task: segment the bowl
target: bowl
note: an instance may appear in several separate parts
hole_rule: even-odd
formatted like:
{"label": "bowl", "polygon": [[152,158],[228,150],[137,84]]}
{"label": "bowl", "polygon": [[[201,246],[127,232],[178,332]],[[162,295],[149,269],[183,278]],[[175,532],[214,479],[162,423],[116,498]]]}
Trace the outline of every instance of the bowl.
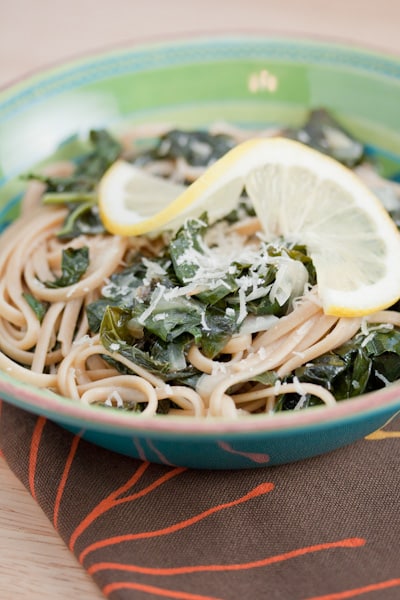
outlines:
{"label": "bowl", "polygon": [[[24,185],[19,176],[35,166],[45,164],[49,157],[72,157],[77,151],[76,134],[85,134],[92,128],[107,127],[113,130],[147,122],[169,122],[181,127],[202,127],[220,119],[251,128],[277,123],[293,126],[301,124],[310,108],[322,106],[330,109],[351,132],[365,144],[389,175],[400,162],[400,59],[379,53],[334,43],[263,36],[236,36],[186,39],[121,48],[76,60],[30,76],[0,92],[0,227],[4,228],[16,217]],[[333,407],[317,407],[281,413],[271,416],[256,415],[240,420],[223,418],[200,420],[179,416],[138,418],[129,413],[80,404],[20,382],[3,371],[0,375],[0,395],[5,401],[51,420],[91,442],[120,453],[151,462],[195,468],[236,469],[259,467],[291,462],[328,452],[353,442],[381,427],[400,410],[400,384],[394,384],[376,392],[339,402]]]}

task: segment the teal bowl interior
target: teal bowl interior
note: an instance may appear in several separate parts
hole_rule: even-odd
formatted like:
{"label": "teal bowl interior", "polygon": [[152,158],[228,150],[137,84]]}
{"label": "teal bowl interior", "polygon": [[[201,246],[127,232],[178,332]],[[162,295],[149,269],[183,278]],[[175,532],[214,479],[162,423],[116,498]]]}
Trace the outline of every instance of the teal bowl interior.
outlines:
{"label": "teal bowl interior", "polygon": [[[85,134],[92,128],[106,127],[118,133],[131,126],[143,123],[166,123],[180,127],[204,127],[217,120],[256,129],[271,124],[300,125],[310,108],[326,107],[356,136],[366,144],[367,151],[374,155],[385,175],[394,176],[400,172],[400,59],[373,52],[329,43],[266,37],[236,36],[192,39],[122,48],[95,56],[86,57],[32,76],[0,92],[0,231],[18,215],[18,206],[25,185],[18,175],[56,158],[69,158],[83,152]],[[140,418],[124,413],[80,405],[19,382],[5,372],[0,374],[0,395],[7,401],[33,412],[44,415],[93,442],[121,453],[156,462],[200,468],[246,468],[294,461],[335,449],[362,437],[385,424],[400,408],[400,385],[340,403],[333,408],[319,407],[289,414],[280,414],[270,418],[256,416],[233,422],[225,419],[203,421],[174,417]]]}

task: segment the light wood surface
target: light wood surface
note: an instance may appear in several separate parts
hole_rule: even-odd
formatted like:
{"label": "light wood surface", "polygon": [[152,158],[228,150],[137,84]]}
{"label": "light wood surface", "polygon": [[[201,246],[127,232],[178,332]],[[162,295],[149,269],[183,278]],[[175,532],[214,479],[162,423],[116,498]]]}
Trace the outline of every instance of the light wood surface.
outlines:
{"label": "light wood surface", "polygon": [[[161,37],[195,33],[244,31],[284,33],[341,40],[377,48],[400,55],[400,0],[337,0],[333,3],[316,0],[148,0],[144,2],[136,0],[71,0],[61,2],[57,0],[0,0],[1,11],[0,28],[0,85],[19,78],[29,72],[77,55],[102,49],[117,43],[140,41],[153,36]],[[71,598],[98,600],[104,597],[72,556],[54,531],[44,515],[20,483],[0,458],[0,600],[67,600]]]}
{"label": "light wood surface", "polygon": [[54,531],[45,515],[29,495],[20,482],[8,468],[3,459],[0,459],[0,596],[2,600],[36,599],[47,600],[61,600],[73,598],[91,600],[103,598],[99,590]]}

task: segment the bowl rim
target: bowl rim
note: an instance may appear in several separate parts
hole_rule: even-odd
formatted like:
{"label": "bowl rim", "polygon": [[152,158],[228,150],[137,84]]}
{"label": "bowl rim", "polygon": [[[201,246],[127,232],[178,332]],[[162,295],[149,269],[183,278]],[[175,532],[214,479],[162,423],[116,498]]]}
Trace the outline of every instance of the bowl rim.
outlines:
{"label": "bowl rim", "polygon": [[[98,426],[104,429],[133,432],[175,433],[179,435],[192,434],[203,436],[228,433],[239,434],[250,434],[260,432],[292,431],[344,422],[363,417],[368,418],[390,410],[393,414],[400,409],[400,381],[380,390],[341,401],[333,406],[318,406],[302,411],[290,411],[269,415],[250,415],[246,418],[234,420],[228,417],[221,417],[210,419],[200,419],[196,417],[160,416],[144,417],[121,411],[109,411],[101,407],[85,405],[61,396],[57,396],[46,389],[35,388],[12,377],[0,370],[0,391],[5,401],[35,413],[48,416],[54,420],[65,420],[83,425],[88,429]],[[374,56],[392,63],[400,70],[400,55],[384,49],[340,38],[279,31],[237,30],[229,32],[199,32],[154,36],[123,42],[77,54],[30,71],[0,86],[0,105],[2,98],[29,86],[34,79],[43,80],[65,69],[71,69],[78,64],[90,64],[115,54],[150,50],[155,46],[172,46],[188,42],[201,44],[213,43],[269,41],[273,43],[285,43],[347,50],[363,56]]]}
{"label": "bowl rim", "polygon": [[91,429],[97,426],[104,429],[133,432],[163,433],[210,435],[230,433],[235,434],[255,434],[260,432],[295,431],[303,428],[331,426],[356,420],[376,416],[389,411],[393,414],[400,411],[400,381],[382,389],[338,402],[332,406],[315,406],[302,411],[287,411],[269,415],[265,414],[249,415],[244,418],[218,417],[199,419],[198,417],[170,416],[157,415],[149,417],[116,410],[112,411],[99,406],[90,406],[53,393],[48,390],[34,387],[4,375],[0,373],[0,393],[5,401],[40,415],[44,415],[56,421],[61,420]]}
{"label": "bowl rim", "polygon": [[233,40],[243,40],[268,39],[272,41],[282,41],[298,43],[314,43],[324,47],[339,47],[361,53],[371,54],[395,61],[400,61],[400,50],[395,50],[370,41],[361,41],[339,35],[327,35],[314,32],[301,31],[278,28],[243,28],[237,27],[229,30],[222,29],[213,31],[197,29],[191,31],[173,32],[166,34],[158,34],[136,37],[98,46],[74,53],[69,53],[56,59],[28,69],[22,72],[14,78],[5,81],[0,84],[0,97],[4,93],[39,76],[46,76],[56,70],[71,66],[77,62],[95,60],[102,56],[117,52],[132,51],[157,45],[170,45],[189,41],[193,42],[209,42]]}

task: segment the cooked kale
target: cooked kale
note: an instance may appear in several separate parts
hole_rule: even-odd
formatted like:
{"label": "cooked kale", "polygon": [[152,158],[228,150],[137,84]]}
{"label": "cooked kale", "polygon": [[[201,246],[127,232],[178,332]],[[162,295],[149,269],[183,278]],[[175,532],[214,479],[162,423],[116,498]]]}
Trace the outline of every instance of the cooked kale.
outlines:
{"label": "cooked kale", "polygon": [[[94,191],[100,178],[108,168],[121,154],[121,145],[107,130],[92,130],[89,134],[89,138],[92,148],[90,152],[80,157],[77,161],[75,171],[69,176],[64,177],[52,176],[48,176],[36,173],[29,173],[23,177],[29,180],[33,179],[46,183],[48,195],[47,200],[49,204],[50,198],[50,194],[67,194],[63,201],[68,203],[76,201],[87,201],[87,194]],[[53,201],[57,201],[57,198],[53,196]]]}
{"label": "cooked kale", "polygon": [[61,239],[71,239],[82,234],[93,235],[106,232],[98,214],[96,190],[98,182],[106,170],[121,154],[121,145],[105,130],[92,130],[89,135],[89,139],[92,146],[92,150],[78,159],[73,173],[69,176],[64,177],[48,176],[36,173],[28,173],[24,178],[30,180],[37,180],[46,184],[46,192],[43,197],[43,204],[64,204],[68,207],[69,211],[62,228],[58,234]]}
{"label": "cooked kale", "polygon": [[[313,383],[321,385],[330,391],[338,401],[350,398],[379,389],[392,382],[400,379],[400,330],[379,327],[365,334],[359,333],[351,340],[338,348],[315,359],[310,363],[295,370],[295,376],[301,382]],[[291,410],[298,404],[300,398],[295,394],[285,394],[280,396],[276,406],[276,411]],[[302,403],[302,408],[322,403],[319,399],[307,394]],[[288,376],[287,381],[293,379]]]}
{"label": "cooked kale", "polygon": [[364,146],[352,136],[337,121],[327,110],[323,108],[312,110],[309,115],[307,121],[301,128],[287,131],[287,135],[296,139],[332,157],[350,167],[353,167],[361,161],[364,155]]}
{"label": "cooked kale", "polygon": [[77,206],[72,206],[68,215],[67,216],[61,229],[57,235],[59,239],[71,239],[83,235],[93,235],[105,233],[105,228],[99,216],[97,205],[94,205],[93,202],[83,202]]}
{"label": "cooked kale", "polygon": [[[197,381],[199,373],[195,368],[186,365],[185,350],[187,350],[190,343],[189,337],[180,335],[180,339],[165,345],[162,340],[150,333],[144,337],[135,338],[130,328],[131,310],[108,306],[105,311],[100,330],[100,338],[105,348],[111,352],[117,351],[124,357],[169,383],[184,383],[188,385],[189,379]],[[127,372],[128,368],[107,356],[106,360],[112,364],[121,372]]]}
{"label": "cooked kale", "polygon": [[89,250],[86,246],[78,249],[68,248],[62,252],[61,272],[61,276],[51,281],[45,281],[44,284],[49,288],[56,288],[69,286],[78,282],[86,271],[89,265]]}
{"label": "cooked kale", "polygon": [[214,135],[202,130],[187,131],[175,129],[168,132],[160,138],[159,142],[153,149],[139,157],[137,161],[138,164],[147,162],[152,160],[169,159],[175,160],[181,158],[185,159],[188,164],[192,166],[207,166],[216,161],[234,147],[235,143],[234,139],[227,135],[223,134],[216,134]]}
{"label": "cooked kale", "polygon": [[43,319],[47,311],[48,304],[39,300],[29,293],[23,293],[23,296],[27,302],[34,312],[39,321],[42,322]]}

